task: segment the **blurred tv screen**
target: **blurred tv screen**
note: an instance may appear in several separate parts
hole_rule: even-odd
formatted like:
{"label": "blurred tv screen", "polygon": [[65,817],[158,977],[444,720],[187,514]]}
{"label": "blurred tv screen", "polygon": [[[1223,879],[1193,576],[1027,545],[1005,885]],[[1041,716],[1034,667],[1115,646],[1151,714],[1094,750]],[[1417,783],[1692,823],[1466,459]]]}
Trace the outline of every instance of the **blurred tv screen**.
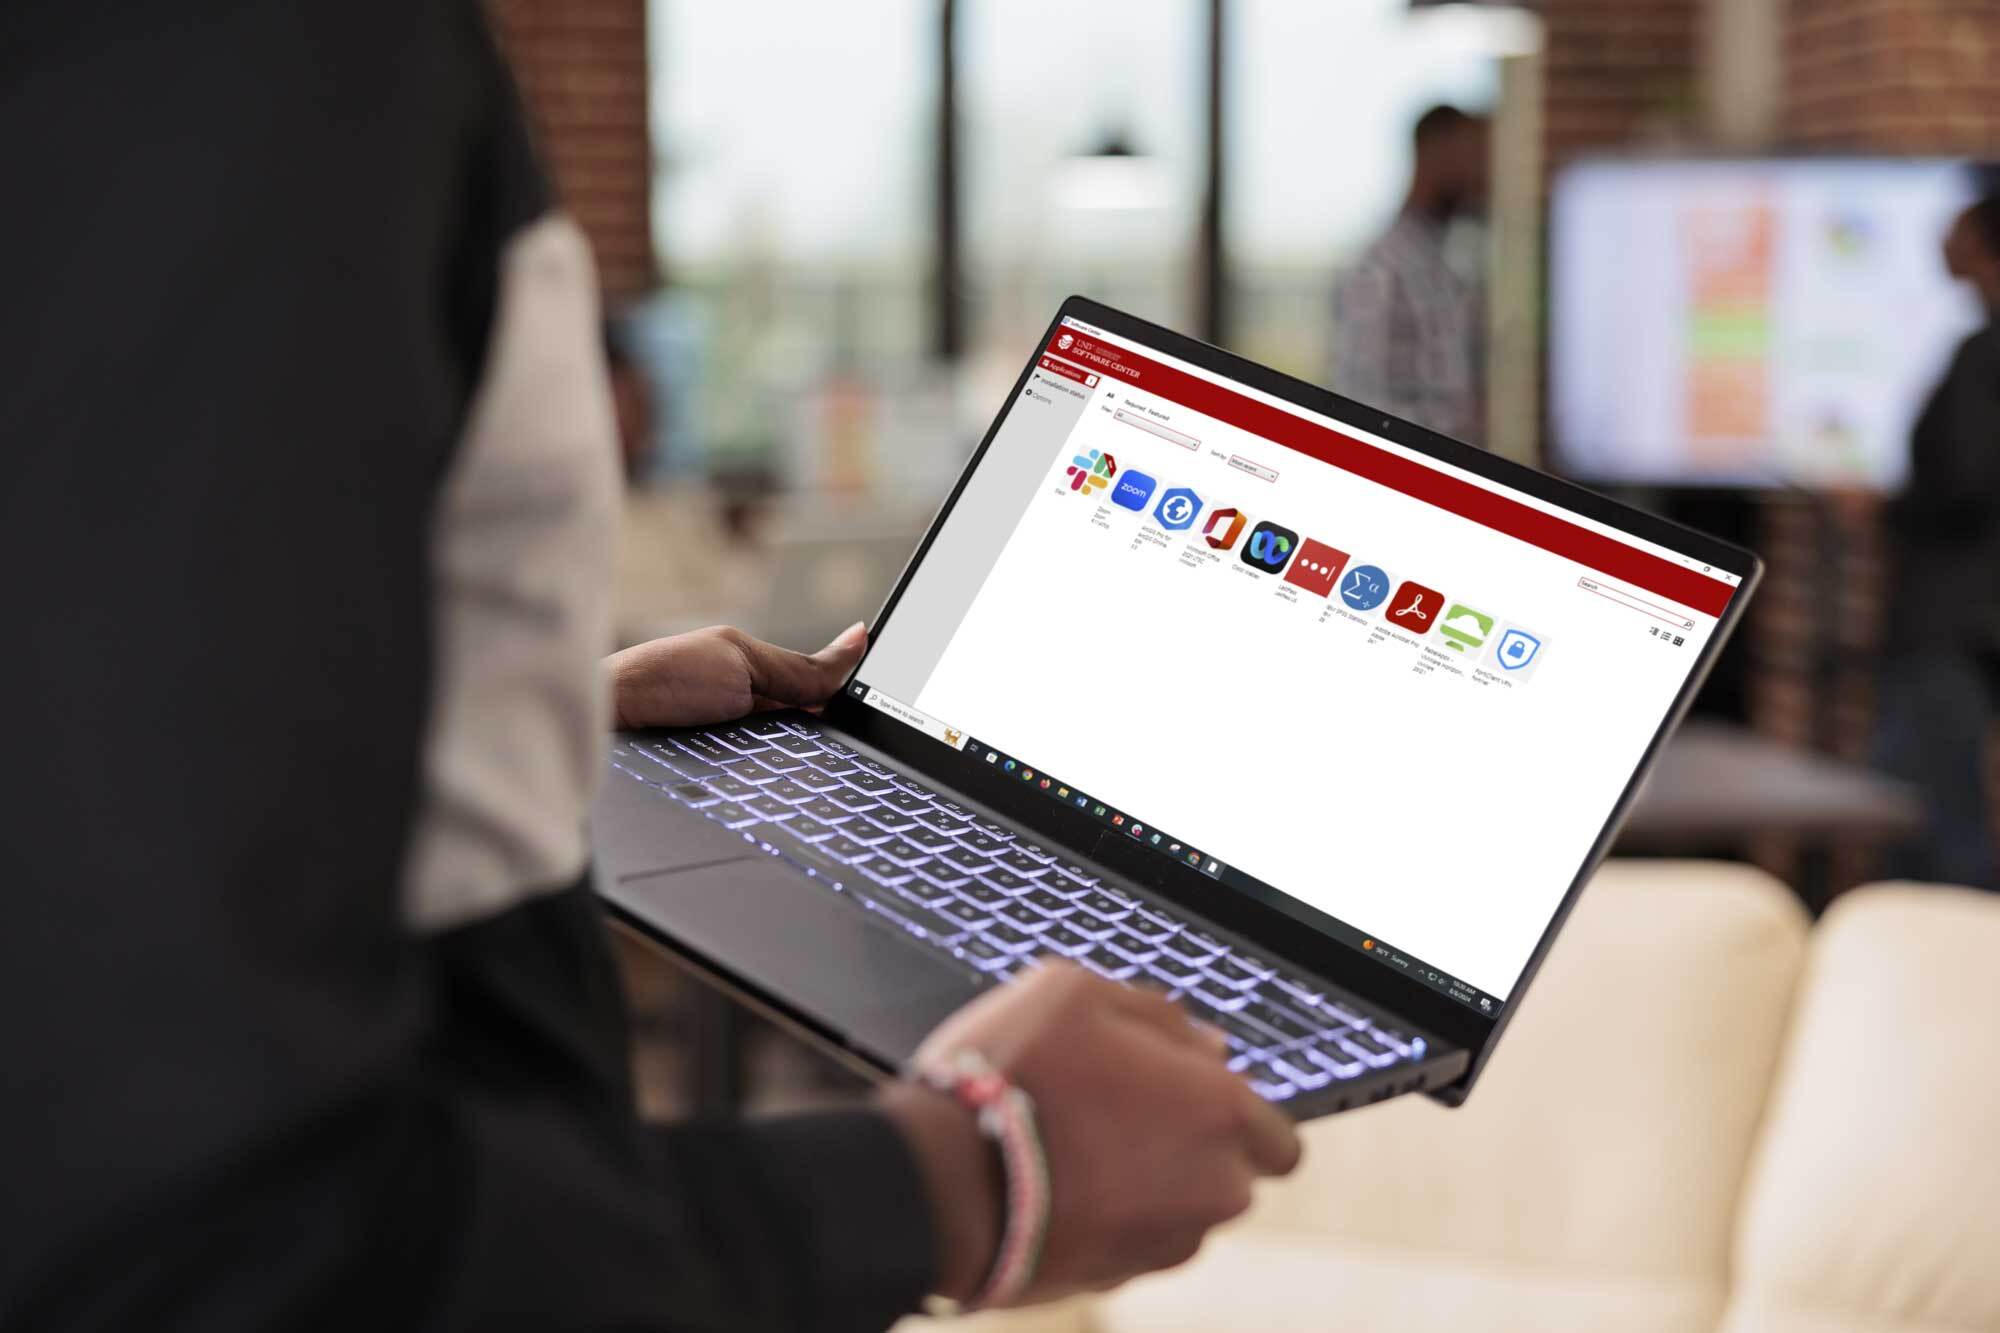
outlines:
{"label": "blurred tv screen", "polygon": [[1963,162],[1938,159],[1588,161],[1563,170],[1553,185],[1550,209],[1550,411],[1557,465],[1585,480],[1695,487],[1858,486],[1893,491],[1906,477],[1910,430],[1955,347],[1983,319],[1975,296],[1946,273],[1940,247],[1951,220],[1975,195],[1975,177]]}

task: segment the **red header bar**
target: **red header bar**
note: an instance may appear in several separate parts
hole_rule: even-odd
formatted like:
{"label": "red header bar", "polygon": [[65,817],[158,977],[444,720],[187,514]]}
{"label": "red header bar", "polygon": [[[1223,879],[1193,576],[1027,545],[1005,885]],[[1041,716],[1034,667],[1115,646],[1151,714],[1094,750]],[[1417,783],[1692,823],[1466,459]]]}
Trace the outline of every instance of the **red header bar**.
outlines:
{"label": "red header bar", "polygon": [[1068,328],[1060,328],[1045,351],[1100,370],[1109,381],[1128,383],[1375,483],[1705,613],[1719,617],[1735,591],[1729,584],[1401,455],[1299,417],[1221,385],[1156,362],[1129,349]]}

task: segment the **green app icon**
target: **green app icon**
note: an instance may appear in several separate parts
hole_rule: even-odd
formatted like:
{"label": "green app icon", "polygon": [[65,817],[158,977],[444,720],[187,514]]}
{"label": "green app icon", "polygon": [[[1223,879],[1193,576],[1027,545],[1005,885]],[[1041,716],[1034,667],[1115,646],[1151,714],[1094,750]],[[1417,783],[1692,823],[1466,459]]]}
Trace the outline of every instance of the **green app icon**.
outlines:
{"label": "green app icon", "polygon": [[1492,631],[1494,619],[1463,604],[1452,604],[1438,630],[1449,648],[1460,653],[1476,654]]}

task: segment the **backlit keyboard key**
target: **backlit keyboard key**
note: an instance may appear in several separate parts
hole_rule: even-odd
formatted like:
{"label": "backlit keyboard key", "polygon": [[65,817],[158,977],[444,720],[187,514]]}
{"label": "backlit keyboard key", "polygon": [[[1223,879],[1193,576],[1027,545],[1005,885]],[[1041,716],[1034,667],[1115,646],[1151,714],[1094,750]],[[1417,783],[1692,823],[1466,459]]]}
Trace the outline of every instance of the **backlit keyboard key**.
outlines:
{"label": "backlit keyboard key", "polygon": [[1256,998],[1240,1012],[1244,1018],[1262,1025],[1288,1041],[1298,1041],[1318,1036],[1323,1029],[1293,1011],[1260,998]]}
{"label": "backlit keyboard key", "polygon": [[873,796],[849,789],[844,787],[827,793],[826,798],[842,808],[852,812],[859,812],[880,808]]}
{"label": "backlit keyboard key", "polygon": [[851,789],[876,796],[897,791],[895,784],[886,777],[864,772],[850,775],[845,778],[846,785]]}
{"label": "backlit keyboard key", "polygon": [[1107,946],[1127,960],[1140,963],[1150,963],[1159,957],[1158,946],[1133,934],[1127,930],[1122,929],[1105,940]]}
{"label": "backlit keyboard key", "polygon": [[978,881],[974,880],[953,890],[959,898],[989,911],[1012,901],[1011,896]]}
{"label": "backlit keyboard key", "polygon": [[983,971],[1005,965],[1012,956],[977,936],[960,941],[954,952],[973,966]]}
{"label": "backlit keyboard key", "polygon": [[992,867],[975,872],[979,879],[992,886],[1010,894],[1023,892],[1034,887],[1034,881],[1025,878],[1003,868]]}
{"label": "backlit keyboard key", "polygon": [[1193,943],[1185,931],[1160,941],[1160,946],[1163,953],[1185,963],[1192,964],[1201,964],[1215,956],[1215,951]]}
{"label": "backlit keyboard key", "polygon": [[1081,959],[1084,966],[1114,981],[1125,981],[1137,975],[1140,970],[1139,965],[1121,960],[1112,955],[1092,954]]}
{"label": "backlit keyboard key", "polygon": [[930,802],[901,789],[882,793],[880,797],[882,804],[890,808],[909,814],[930,811]]}
{"label": "backlit keyboard key", "polygon": [[1261,979],[1258,974],[1244,969],[1227,955],[1217,958],[1205,965],[1205,970],[1210,977],[1236,990],[1245,990],[1255,987]]}
{"label": "backlit keyboard key", "polygon": [[802,813],[825,824],[840,824],[856,817],[853,813],[825,799],[821,799],[803,804],[799,807]]}
{"label": "backlit keyboard key", "polygon": [[760,822],[761,816],[741,804],[730,802],[725,802],[710,809],[707,813],[730,829],[740,829]]}
{"label": "backlit keyboard key", "polygon": [[768,821],[781,822],[795,818],[799,815],[795,808],[767,795],[760,795],[742,803],[748,808],[754,811]]}
{"label": "backlit keyboard key", "polygon": [[901,866],[913,867],[928,861],[930,854],[899,837],[893,837],[888,841],[875,846],[878,856],[886,858]]}
{"label": "backlit keyboard key", "polygon": [[791,804],[801,804],[815,800],[815,794],[809,789],[795,782],[783,778],[763,787],[763,795]]}
{"label": "backlit keyboard key", "polygon": [[736,752],[724,746],[705,734],[693,733],[669,738],[672,744],[696,758],[712,763],[734,757]]}
{"label": "backlit keyboard key", "polygon": [[971,875],[936,858],[919,867],[919,874],[921,878],[930,883],[946,889],[957,888],[971,881]]}
{"label": "backlit keyboard key", "polygon": [[724,799],[722,795],[711,791],[701,784],[693,782],[681,782],[666,787],[667,792],[677,800],[698,809],[718,804]]}
{"label": "backlit keyboard key", "polygon": [[932,905],[932,909],[936,915],[964,929],[977,930],[989,925],[993,919],[990,914],[963,902],[952,901]]}
{"label": "backlit keyboard key", "polygon": [[1039,888],[1021,896],[1020,901],[1051,917],[1059,918],[1069,915],[1077,910],[1074,905],[1060,896]]}
{"label": "backlit keyboard key", "polygon": [[740,727],[732,727],[706,733],[714,740],[738,753],[753,753],[770,748],[766,742]]}
{"label": "backlit keyboard key", "polygon": [[[820,755],[824,752],[818,743],[808,738],[786,732],[775,736],[765,735],[760,736],[775,750],[796,758],[805,759]],[[744,730],[759,734],[747,726]]]}
{"label": "backlit keyboard key", "polygon": [[1054,924],[1053,919],[1036,911],[1022,903],[1010,901],[995,909],[995,917],[1025,931],[1039,931],[1047,929]]}
{"label": "backlit keyboard key", "polygon": [[1035,934],[1021,931],[1004,922],[997,922],[981,930],[981,938],[1009,953],[1018,954],[1031,951],[1039,946]]}
{"label": "backlit keyboard key", "polygon": [[1096,945],[1096,941],[1058,922],[1040,934],[1046,946],[1066,957],[1077,958],[1088,954]]}
{"label": "backlit keyboard key", "polygon": [[1107,921],[1122,921],[1132,914],[1132,908],[1109,897],[1100,891],[1093,891],[1075,899],[1077,904]]}
{"label": "backlit keyboard key", "polygon": [[955,841],[924,826],[920,821],[903,830],[902,835],[911,842],[931,853],[940,853],[956,846]]}
{"label": "backlit keyboard key", "polygon": [[1007,845],[1005,840],[995,838],[983,832],[974,832],[967,835],[961,840],[964,845],[976,851],[990,855],[996,855],[1007,850]]}
{"label": "backlit keyboard key", "polygon": [[1189,988],[1189,993],[1202,1003],[1209,1007],[1225,1013],[1233,1012],[1242,1008],[1251,1001],[1249,996],[1232,992],[1205,982]]}
{"label": "backlit keyboard key", "polygon": [[835,838],[819,842],[816,848],[842,862],[851,864],[864,861],[873,856],[872,849],[865,844],[843,835],[837,835]]}
{"label": "backlit keyboard key", "polygon": [[1273,985],[1296,1001],[1309,1006],[1317,1006],[1324,997],[1323,990],[1300,979],[1280,973],[1272,976],[1270,980]]}
{"label": "backlit keyboard key", "polygon": [[1311,1062],[1301,1058],[1296,1062],[1280,1055],[1271,1058],[1271,1068],[1281,1077],[1301,1090],[1310,1091],[1326,1085],[1334,1076],[1331,1072],[1314,1066]]}
{"label": "backlit keyboard key", "polygon": [[1017,847],[1013,847],[993,857],[995,863],[1023,876],[1030,877],[1042,876],[1048,873],[1048,866],[1025,854]]}
{"label": "backlit keyboard key", "polygon": [[991,868],[993,863],[989,857],[962,846],[954,846],[941,853],[939,858],[955,867],[970,873]]}
{"label": "backlit keyboard key", "polygon": [[914,876],[914,871],[885,860],[878,855],[860,864],[861,872],[870,878],[886,885],[900,885]]}
{"label": "backlit keyboard key", "polygon": [[756,785],[746,782],[732,775],[725,775],[710,780],[706,785],[714,792],[730,800],[741,800],[757,795]]}
{"label": "backlit keyboard key", "polygon": [[1357,1053],[1370,1064],[1378,1068],[1394,1062],[1399,1056],[1397,1052],[1377,1041],[1370,1034],[1358,1029],[1351,1029],[1338,1035],[1340,1042]]}
{"label": "backlit keyboard key", "polygon": [[1198,969],[1163,955],[1145,966],[1149,974],[1177,989],[1191,985],[1203,977]]}
{"label": "backlit keyboard key", "polygon": [[902,885],[901,893],[929,908],[945,903],[957,903],[957,898],[948,886],[942,886],[929,879],[924,872],[926,867],[918,866],[914,877]]}
{"label": "backlit keyboard key", "polygon": [[1300,1054],[1307,1060],[1341,1078],[1351,1077],[1368,1067],[1358,1056],[1331,1042],[1302,1047]]}
{"label": "backlit keyboard key", "polygon": [[842,780],[835,776],[823,773],[809,766],[804,766],[789,774],[792,780],[818,794],[844,787]]}

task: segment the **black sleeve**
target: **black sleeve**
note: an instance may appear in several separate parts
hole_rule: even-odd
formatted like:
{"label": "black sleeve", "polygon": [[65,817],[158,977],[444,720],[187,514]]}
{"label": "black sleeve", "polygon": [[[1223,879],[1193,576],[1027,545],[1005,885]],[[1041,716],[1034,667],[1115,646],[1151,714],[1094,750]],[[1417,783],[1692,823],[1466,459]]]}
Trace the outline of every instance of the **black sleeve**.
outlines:
{"label": "black sleeve", "polygon": [[441,937],[434,947],[448,991],[447,1018],[432,1064],[451,1091],[463,1213],[443,1224],[456,1237],[446,1327],[480,1327],[524,1315],[540,1326],[878,1330],[916,1307],[931,1277],[933,1243],[922,1183],[902,1137],[871,1110],[647,1130],[634,1125],[625,1067],[624,1024],[598,910],[585,885]]}
{"label": "black sleeve", "polygon": [[1990,326],[1961,343],[1913,429],[1910,479],[1903,493],[1892,502],[1889,513],[1892,528],[1906,540],[1929,544],[1985,532],[2000,524],[2000,328]]}
{"label": "black sleeve", "polygon": [[10,1148],[0,1203],[0,1326],[12,1328],[875,1328],[916,1303],[932,1263],[914,1165],[891,1127],[868,1113],[654,1134],[637,1124],[623,1072],[625,1033],[592,899],[576,884],[435,938],[407,925],[398,892],[417,799],[430,669],[429,528],[465,415],[480,296],[510,213],[479,185],[494,139],[490,57],[479,54],[475,0],[205,0],[165,7],[92,0],[11,0],[0,8],[0,153],[14,206],[0,210],[8,310],[0,325],[0,586],[14,630],[0,656],[8,778],[0,857],[8,914],[0,935],[0,1131]]}

